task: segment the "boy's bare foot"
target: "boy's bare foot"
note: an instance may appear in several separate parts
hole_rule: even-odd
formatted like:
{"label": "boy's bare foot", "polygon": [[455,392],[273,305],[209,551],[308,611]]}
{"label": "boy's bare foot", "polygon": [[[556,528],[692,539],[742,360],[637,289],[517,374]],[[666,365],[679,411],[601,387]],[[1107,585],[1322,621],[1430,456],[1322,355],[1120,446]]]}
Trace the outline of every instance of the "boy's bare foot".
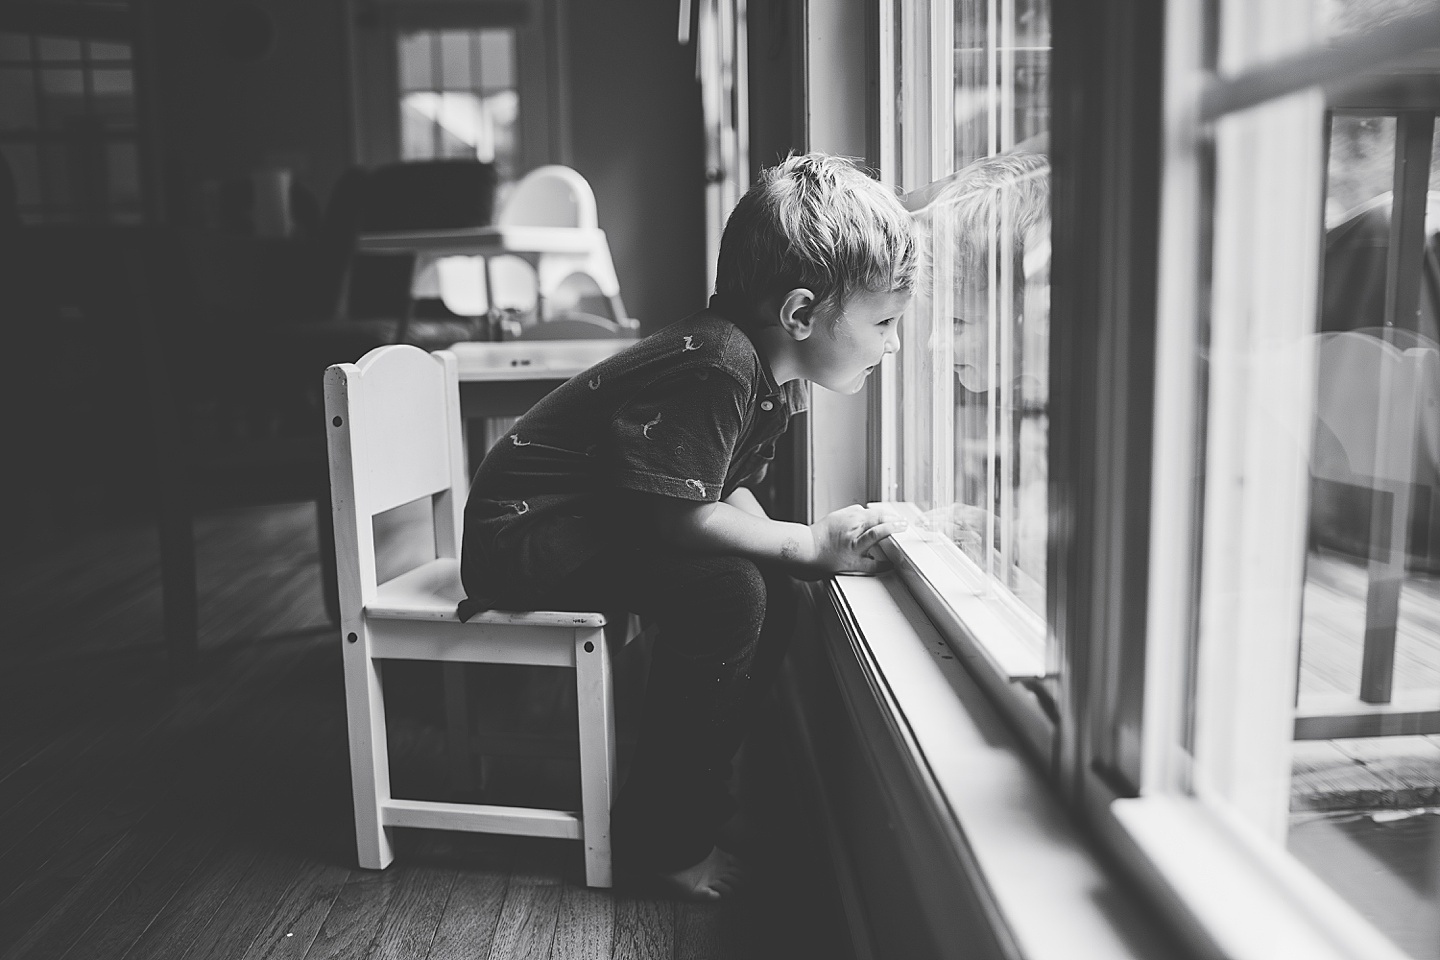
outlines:
{"label": "boy's bare foot", "polygon": [[684,899],[703,901],[713,901],[734,895],[744,883],[743,871],[737,859],[716,846],[703,860],[687,868],[668,874],[660,874],[657,879],[666,892]]}

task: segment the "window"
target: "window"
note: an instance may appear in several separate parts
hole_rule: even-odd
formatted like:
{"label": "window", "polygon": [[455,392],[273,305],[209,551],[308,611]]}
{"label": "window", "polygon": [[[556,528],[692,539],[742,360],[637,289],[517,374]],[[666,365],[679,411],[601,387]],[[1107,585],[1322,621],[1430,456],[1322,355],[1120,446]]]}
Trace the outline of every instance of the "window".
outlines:
{"label": "window", "polygon": [[472,158],[495,163],[501,184],[513,182],[518,174],[518,146],[519,102],[514,29],[408,30],[397,34],[400,89],[401,159]]}
{"label": "window", "polygon": [[[1058,10],[1053,46],[1048,6],[1014,0],[882,4],[882,165],[928,230],[932,268],[911,312],[904,349],[885,369],[876,411],[881,497],[913,504],[922,527],[887,547],[917,599],[986,686],[1046,759],[1057,790],[1146,884],[1165,890],[1154,902],[1216,955],[1440,957],[1439,816],[1440,781],[1440,505],[1440,212],[1440,13],[1426,0],[1193,0]],[[1020,690],[1035,691],[1045,719],[1038,725]]]}
{"label": "window", "polygon": [[897,540],[915,585],[955,614],[1009,679],[1038,678],[1046,672],[1046,596],[1049,337],[1050,167],[1048,158],[1050,25],[1047,0],[939,0],[931,4],[895,3],[890,10],[893,33],[891,76],[895,114],[888,159],[927,238],[929,268],[902,328],[903,348],[882,374],[883,498],[910,504],[922,520],[923,531]]}
{"label": "window", "polygon": [[1440,21],[1431,3],[1295,0],[1265,6],[1222,0],[1169,5],[1177,19],[1204,27],[1174,38],[1167,56],[1211,74],[1207,84],[1181,84],[1168,112],[1166,168],[1175,171],[1162,215],[1168,240],[1162,258],[1159,367],[1181,372],[1158,385],[1148,678],[1144,686],[1147,751],[1140,801],[1187,798],[1252,856],[1251,873],[1270,875],[1332,945],[1353,955],[1436,957],[1440,933],[1431,785],[1440,775],[1440,751],[1422,735],[1440,730],[1440,661],[1429,611],[1437,595],[1430,541],[1435,427],[1427,422],[1440,405],[1430,208]]}
{"label": "window", "polygon": [[118,40],[99,40],[0,32],[0,149],[14,179],[20,215],[25,222],[138,222],[142,214],[133,63],[130,43]]}
{"label": "window", "polygon": [[[694,43],[697,76],[700,82],[705,141],[706,213],[706,292],[714,290],[714,274],[724,222],[749,186],[747,32],[746,0],[727,0],[722,3],[681,4],[680,43]],[[694,36],[690,36],[693,16]]]}

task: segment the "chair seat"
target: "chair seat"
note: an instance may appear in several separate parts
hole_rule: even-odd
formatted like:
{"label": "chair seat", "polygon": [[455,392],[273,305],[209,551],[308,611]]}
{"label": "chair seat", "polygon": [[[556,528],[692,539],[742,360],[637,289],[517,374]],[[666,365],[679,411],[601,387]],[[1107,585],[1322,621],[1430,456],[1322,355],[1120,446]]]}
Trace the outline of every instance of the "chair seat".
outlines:
{"label": "chair seat", "polygon": [[[460,560],[453,558],[439,558],[428,562],[378,586],[374,601],[366,606],[366,616],[376,619],[428,620],[458,622],[456,606],[466,595],[460,579]],[[466,623],[478,625],[499,624],[530,626],[603,627],[608,620],[604,614],[593,612],[565,611],[506,611],[492,610],[477,614]]]}

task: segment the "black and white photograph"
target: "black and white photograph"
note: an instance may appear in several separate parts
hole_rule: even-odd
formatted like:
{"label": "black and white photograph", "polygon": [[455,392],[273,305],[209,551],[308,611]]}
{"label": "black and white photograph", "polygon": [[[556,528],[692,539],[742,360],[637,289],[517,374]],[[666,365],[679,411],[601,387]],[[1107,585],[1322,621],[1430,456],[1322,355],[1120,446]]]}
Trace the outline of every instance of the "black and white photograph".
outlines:
{"label": "black and white photograph", "polygon": [[0,960],[1440,960],[1440,0],[0,0]]}

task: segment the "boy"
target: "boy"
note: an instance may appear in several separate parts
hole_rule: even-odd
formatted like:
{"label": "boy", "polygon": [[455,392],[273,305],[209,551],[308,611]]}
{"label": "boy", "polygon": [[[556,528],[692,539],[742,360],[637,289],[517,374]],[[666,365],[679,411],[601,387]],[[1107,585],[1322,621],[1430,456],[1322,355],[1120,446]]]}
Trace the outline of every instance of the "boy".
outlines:
{"label": "boy", "polygon": [[808,525],[770,520],[747,485],[759,481],[791,416],[805,409],[804,380],[844,393],[856,393],[885,354],[898,350],[897,323],[912,293],[919,254],[914,224],[893,193],[841,158],[813,154],[791,158],[764,172],[730,216],[722,238],[715,295],[708,309],[664,328],[566,383],[542,400],[489,452],[476,473],[466,508],[461,574],[468,594],[460,616],[491,608],[627,609],[654,621],[658,629],[633,765],[613,811],[612,830],[619,865],[653,877],[679,896],[713,900],[734,891],[740,875],[734,858],[714,845],[718,828],[736,811],[725,782],[747,723],[778,669],[796,616],[792,576],[813,579],[839,572],[872,572],[880,566],[878,542],[904,526],[884,512],[856,504]]}

